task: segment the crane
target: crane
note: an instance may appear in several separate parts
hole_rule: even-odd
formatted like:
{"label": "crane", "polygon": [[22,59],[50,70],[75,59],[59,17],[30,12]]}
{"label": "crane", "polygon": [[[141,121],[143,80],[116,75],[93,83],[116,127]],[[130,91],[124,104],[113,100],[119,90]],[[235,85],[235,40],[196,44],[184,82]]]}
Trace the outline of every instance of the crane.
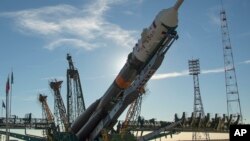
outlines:
{"label": "crane", "polygon": [[[61,85],[63,81],[59,81],[55,80],[56,81],[51,81],[50,84],[51,89],[54,91],[54,98],[55,112],[58,111],[59,115],[56,113],[55,116],[57,116],[57,120],[61,122],[62,122],[63,126],[60,127],[66,131],[67,131],[69,126],[68,125],[68,121],[66,113],[66,109],[62,99],[60,91]],[[64,125],[64,129],[63,127]]]}
{"label": "crane", "polygon": [[143,87],[140,91],[139,97],[133,101],[133,104],[132,102],[127,112],[127,114],[125,120],[122,125],[121,132],[122,137],[125,137],[123,136],[127,133],[125,132],[128,132],[128,126],[131,121],[135,121],[138,117],[140,115],[141,105],[142,99],[142,95],[146,93],[144,88]]}
{"label": "crane", "polygon": [[41,104],[43,112],[44,113],[46,118],[48,121],[48,123],[53,123],[54,122],[54,118],[52,113],[48,105],[47,100],[47,96],[40,94],[39,95],[39,101],[42,105]]}
{"label": "crane", "polygon": [[51,128],[47,128],[49,129],[43,131],[46,131],[46,134],[49,141],[52,141],[53,139],[53,133],[56,133],[57,129],[56,130],[55,124],[54,117],[48,105],[47,100],[47,96],[45,95],[39,94],[39,102],[41,103],[43,114],[44,112],[45,117],[47,120],[50,127]]}
{"label": "crane", "polygon": [[80,78],[78,71],[74,66],[72,59],[73,58],[69,55],[71,54],[67,54],[67,58],[69,66],[69,67],[67,70],[67,114],[68,122],[69,124],[73,122],[76,118],[77,117],[86,109],[85,106],[83,95]]}

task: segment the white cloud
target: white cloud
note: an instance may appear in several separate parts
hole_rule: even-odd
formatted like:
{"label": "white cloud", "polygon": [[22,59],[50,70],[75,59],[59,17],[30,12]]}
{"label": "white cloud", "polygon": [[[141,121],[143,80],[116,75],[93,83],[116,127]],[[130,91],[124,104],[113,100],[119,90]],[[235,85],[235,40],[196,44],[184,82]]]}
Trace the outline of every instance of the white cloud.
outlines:
{"label": "white cloud", "polygon": [[69,45],[69,44],[73,47],[80,49],[91,50],[103,46],[103,44],[108,43],[114,45],[114,46],[131,47],[136,43],[135,36],[136,31],[127,30],[116,24],[112,23],[108,21],[105,15],[108,10],[115,4],[119,4],[123,2],[122,0],[94,0],[91,4],[83,6],[82,8],[75,7],[70,5],[63,4],[54,6],[49,6],[36,9],[31,9],[14,12],[7,12],[0,15],[1,16],[9,17],[13,19],[17,25],[18,29],[24,33],[38,36],[46,39],[47,43],[46,48],[51,50],[55,49],[60,46]]}
{"label": "white cloud", "polygon": [[47,45],[44,47],[50,50],[54,50],[56,48],[61,47],[65,47],[63,46],[67,45],[77,48],[84,48],[86,50],[90,50],[94,49],[98,47],[96,44],[91,44],[87,42],[82,41],[84,40],[74,39],[60,39],[56,40],[52,42],[51,42]]}
{"label": "white cloud", "polygon": [[166,73],[156,74],[152,76],[152,80],[157,80],[171,78],[183,76],[187,76],[188,75],[188,71],[184,71],[182,72],[178,72]]}
{"label": "white cloud", "polygon": [[55,34],[62,30],[60,23],[64,19],[71,16],[72,15],[77,12],[77,9],[69,5],[59,5],[55,6],[51,6],[35,9],[24,10],[15,12],[8,12],[1,14],[1,16],[5,16],[13,18],[18,26],[21,30],[28,31],[37,34],[50,35]]}
{"label": "white cloud", "polygon": [[52,22],[46,22],[41,20],[37,20],[35,21],[32,19],[26,19],[22,21],[21,20],[20,25],[23,27],[28,27],[26,28],[32,32],[37,33],[39,33],[45,35],[54,34],[60,31],[60,27],[56,24]]}
{"label": "white cloud", "polygon": [[215,69],[207,70],[202,70],[201,73],[204,74],[218,73],[224,72],[224,68],[219,68]]}
{"label": "white cloud", "polygon": [[[111,5],[115,3],[116,1],[114,0],[97,0],[92,3],[92,4],[85,8],[85,11],[90,14],[91,14],[91,17],[96,16],[94,17],[98,17],[103,16],[104,12],[107,12],[105,11],[109,10],[110,6]],[[118,0],[117,0],[118,3],[120,1]]]}
{"label": "white cloud", "polygon": [[241,62],[241,64],[250,64],[250,60],[246,60],[246,61]]}
{"label": "white cloud", "polygon": [[[172,78],[184,76],[188,76],[189,75],[189,71],[187,70],[185,70],[181,72],[162,73],[155,74],[152,76],[152,80],[158,80]],[[217,69],[202,70],[201,69],[201,74],[209,74],[216,73],[220,73],[224,72],[224,68],[215,68]]]}

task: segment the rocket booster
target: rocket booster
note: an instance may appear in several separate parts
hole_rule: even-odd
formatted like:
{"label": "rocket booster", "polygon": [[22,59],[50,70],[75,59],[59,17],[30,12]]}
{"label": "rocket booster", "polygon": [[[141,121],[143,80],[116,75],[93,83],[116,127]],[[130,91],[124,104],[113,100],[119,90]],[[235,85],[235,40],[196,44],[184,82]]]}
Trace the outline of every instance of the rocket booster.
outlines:
{"label": "rocket booster", "polygon": [[160,42],[165,36],[164,35],[169,31],[167,30],[172,30],[176,28],[178,23],[178,9],[184,0],[178,0],[174,6],[170,8],[161,10],[156,16],[153,22],[148,28],[144,28],[140,38],[133,48],[133,50],[128,56],[127,61],[119,73],[114,81],[105,93],[100,99],[95,102],[72,123],[71,127],[71,131],[76,134],[78,138],[82,140],[87,138],[91,132],[102,118],[107,114],[110,108],[117,98],[121,96],[123,91],[124,90],[131,86],[132,83],[143,68],[155,53],[157,47]]}

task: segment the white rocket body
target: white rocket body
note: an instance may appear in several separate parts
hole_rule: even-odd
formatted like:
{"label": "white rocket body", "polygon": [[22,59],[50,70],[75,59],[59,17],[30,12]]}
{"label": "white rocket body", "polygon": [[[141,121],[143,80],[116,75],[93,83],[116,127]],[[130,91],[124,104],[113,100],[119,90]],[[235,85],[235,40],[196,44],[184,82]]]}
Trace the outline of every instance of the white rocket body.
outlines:
{"label": "white rocket body", "polygon": [[176,28],[178,23],[178,9],[181,4],[184,0],[178,0],[174,7],[166,9],[164,9],[158,13],[152,24],[147,28],[144,29],[141,35],[141,39],[139,39],[132,52],[128,55],[128,59],[126,63],[121,70],[114,81],[102,97],[87,108],[85,112],[80,115],[71,126],[71,131],[77,136],[79,140],[86,140],[95,127],[97,126],[98,122],[102,120],[107,115],[111,108],[115,104],[113,104],[122,94],[123,90],[129,88],[135,79],[138,74],[142,71],[141,68],[145,65],[152,55],[154,55],[160,42],[166,35],[168,31]]}

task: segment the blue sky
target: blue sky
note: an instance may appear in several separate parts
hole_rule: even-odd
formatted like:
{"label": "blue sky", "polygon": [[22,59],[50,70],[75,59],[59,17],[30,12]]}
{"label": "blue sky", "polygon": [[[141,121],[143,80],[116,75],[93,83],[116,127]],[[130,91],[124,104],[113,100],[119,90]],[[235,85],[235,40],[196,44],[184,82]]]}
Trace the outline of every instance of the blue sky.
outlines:
{"label": "blue sky", "polygon": [[[71,54],[74,62],[80,73],[86,106],[90,105],[95,100],[103,95],[125,62],[128,54],[138,39],[143,28],[151,24],[155,16],[161,9],[170,7],[174,4],[175,0],[161,0],[157,1],[143,0],[90,0],[82,1],[78,0],[68,1],[55,0],[51,1],[37,1],[27,0],[21,3],[13,0],[0,2],[0,44],[1,48],[0,57],[0,98],[5,100],[5,85],[7,77],[13,68],[14,76],[12,113],[24,118],[25,113],[33,113],[34,117],[41,117],[42,111],[37,99],[39,92],[48,95],[50,107],[53,111],[53,97],[48,82],[53,79],[64,80],[61,91],[64,101],[66,93],[66,70],[68,66],[66,58],[67,53]],[[199,78],[202,98],[205,112],[222,114],[226,112],[226,100],[223,57],[219,16],[220,1],[215,0],[207,1],[185,1],[179,11],[179,25],[177,29],[179,37],[168,52],[162,65],[148,85],[149,92],[143,99],[142,114],[146,119],[153,118],[160,120],[173,120],[175,112],[181,115],[185,111],[190,115],[193,109],[193,79],[187,72],[189,59],[196,58],[200,59],[202,73]],[[234,55],[237,76],[242,109],[245,122],[250,123],[249,84],[250,77],[248,73],[250,68],[250,51],[249,44],[250,33],[249,24],[250,2],[246,0],[237,1],[231,0],[225,0],[224,4],[227,14]]]}

